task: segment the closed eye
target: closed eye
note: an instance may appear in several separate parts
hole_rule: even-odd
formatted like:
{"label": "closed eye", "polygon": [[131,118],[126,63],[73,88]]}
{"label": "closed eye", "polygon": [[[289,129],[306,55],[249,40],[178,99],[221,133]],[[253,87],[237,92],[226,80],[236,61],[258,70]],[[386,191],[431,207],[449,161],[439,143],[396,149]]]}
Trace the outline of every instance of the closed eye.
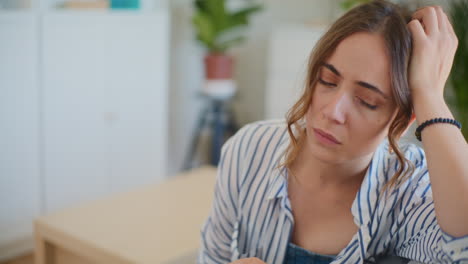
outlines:
{"label": "closed eye", "polygon": [[[377,105],[373,105],[368,103],[364,100],[358,97],[356,97],[362,105],[370,109],[371,110],[375,110],[379,107]],[[337,85],[333,83],[327,82],[320,78],[319,77],[318,82],[326,86],[331,87],[336,87]]]}
{"label": "closed eye", "polygon": [[320,78],[318,79],[319,83],[320,83],[326,86],[332,87],[336,87],[337,86],[336,84],[327,82]]}
{"label": "closed eye", "polygon": [[364,99],[358,98],[361,104],[368,108],[372,110],[376,110],[378,106],[376,105],[372,105],[363,100]]}

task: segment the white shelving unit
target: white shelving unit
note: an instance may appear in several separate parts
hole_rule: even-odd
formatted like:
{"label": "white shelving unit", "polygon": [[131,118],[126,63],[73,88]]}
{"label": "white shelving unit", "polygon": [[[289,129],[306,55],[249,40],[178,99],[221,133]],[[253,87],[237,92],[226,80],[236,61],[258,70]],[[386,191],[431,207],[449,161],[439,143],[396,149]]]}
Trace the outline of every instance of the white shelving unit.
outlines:
{"label": "white shelving unit", "polygon": [[33,0],[0,0],[0,10],[24,10],[31,9],[33,6]]}
{"label": "white shelving unit", "polygon": [[32,229],[31,220],[40,213],[40,175],[39,146],[39,118],[37,114],[39,105],[39,91],[37,85],[39,78],[37,70],[38,62],[38,34],[35,17],[28,12],[15,10],[0,14],[0,74],[0,212],[0,261],[2,255],[8,256],[16,254],[33,244],[25,245],[25,237],[30,236]]}
{"label": "white shelving unit", "polygon": [[[166,16],[149,14],[137,15],[125,13],[112,13],[104,17],[100,14],[88,13],[74,15],[57,13],[45,15],[43,20],[44,90],[46,104],[44,108],[45,140],[54,144],[46,143],[45,170],[50,172],[46,187],[50,194],[46,197],[47,211],[55,210],[73,202],[96,198],[111,191],[121,191],[133,186],[150,182],[158,175],[165,175],[165,153],[159,150],[166,150],[166,130],[167,89],[166,85],[167,59],[164,51],[168,49],[166,41],[162,42],[153,32],[164,31]],[[62,186],[69,186],[76,190],[71,192]],[[75,166],[82,169],[71,170]],[[81,138],[80,142],[71,139]]]}
{"label": "white shelving unit", "polygon": [[113,193],[132,189],[144,184],[161,180],[166,174],[168,106],[169,12],[165,4],[150,0],[141,0],[141,10],[72,10],[56,9],[56,0],[26,1],[30,4],[16,8],[12,6],[0,9],[0,129],[0,226],[0,261],[23,253],[32,249],[32,221],[39,215],[77,204]]}

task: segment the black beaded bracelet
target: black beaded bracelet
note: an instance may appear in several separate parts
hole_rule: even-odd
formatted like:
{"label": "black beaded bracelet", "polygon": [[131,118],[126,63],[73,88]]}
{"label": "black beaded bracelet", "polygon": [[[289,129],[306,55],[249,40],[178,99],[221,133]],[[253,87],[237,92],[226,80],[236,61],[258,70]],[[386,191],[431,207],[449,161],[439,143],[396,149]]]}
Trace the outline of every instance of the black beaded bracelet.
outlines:
{"label": "black beaded bracelet", "polygon": [[421,141],[421,133],[424,128],[430,125],[437,123],[445,123],[452,124],[456,126],[460,129],[461,129],[461,123],[456,120],[448,118],[433,118],[435,119],[431,119],[424,122],[416,128],[415,135],[418,140]]}

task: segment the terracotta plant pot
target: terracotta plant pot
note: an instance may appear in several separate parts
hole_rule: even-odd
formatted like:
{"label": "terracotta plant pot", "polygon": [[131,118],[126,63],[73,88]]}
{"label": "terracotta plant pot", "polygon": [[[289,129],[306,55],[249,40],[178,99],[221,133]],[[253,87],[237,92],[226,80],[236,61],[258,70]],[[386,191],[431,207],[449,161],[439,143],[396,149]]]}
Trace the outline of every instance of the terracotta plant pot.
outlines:
{"label": "terracotta plant pot", "polygon": [[203,93],[214,99],[221,100],[227,100],[231,98],[235,93],[237,89],[236,83],[233,79],[233,71],[234,61],[232,57],[226,54],[218,53],[211,53],[206,55],[204,60],[205,64],[205,82],[203,88]]}
{"label": "terracotta plant pot", "polygon": [[205,64],[205,78],[208,80],[224,80],[229,79],[229,80],[233,79],[233,67],[234,61],[232,57],[226,54],[218,53],[211,53],[206,55],[204,60]]}

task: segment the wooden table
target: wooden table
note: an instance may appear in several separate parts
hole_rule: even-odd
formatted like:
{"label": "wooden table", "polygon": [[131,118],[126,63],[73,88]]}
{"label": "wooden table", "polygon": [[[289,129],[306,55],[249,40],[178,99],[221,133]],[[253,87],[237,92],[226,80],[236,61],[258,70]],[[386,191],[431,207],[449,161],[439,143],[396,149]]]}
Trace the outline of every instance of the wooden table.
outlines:
{"label": "wooden table", "polygon": [[36,219],[34,224],[36,244],[35,252],[36,258],[36,264],[73,264],[78,263],[83,264],[94,263],[98,264],[159,263],[194,263],[200,241],[200,230],[210,211],[216,172],[214,167],[205,167],[180,175],[160,184],[155,184],[133,191],[117,195],[85,204],[81,206],[67,209]]}

